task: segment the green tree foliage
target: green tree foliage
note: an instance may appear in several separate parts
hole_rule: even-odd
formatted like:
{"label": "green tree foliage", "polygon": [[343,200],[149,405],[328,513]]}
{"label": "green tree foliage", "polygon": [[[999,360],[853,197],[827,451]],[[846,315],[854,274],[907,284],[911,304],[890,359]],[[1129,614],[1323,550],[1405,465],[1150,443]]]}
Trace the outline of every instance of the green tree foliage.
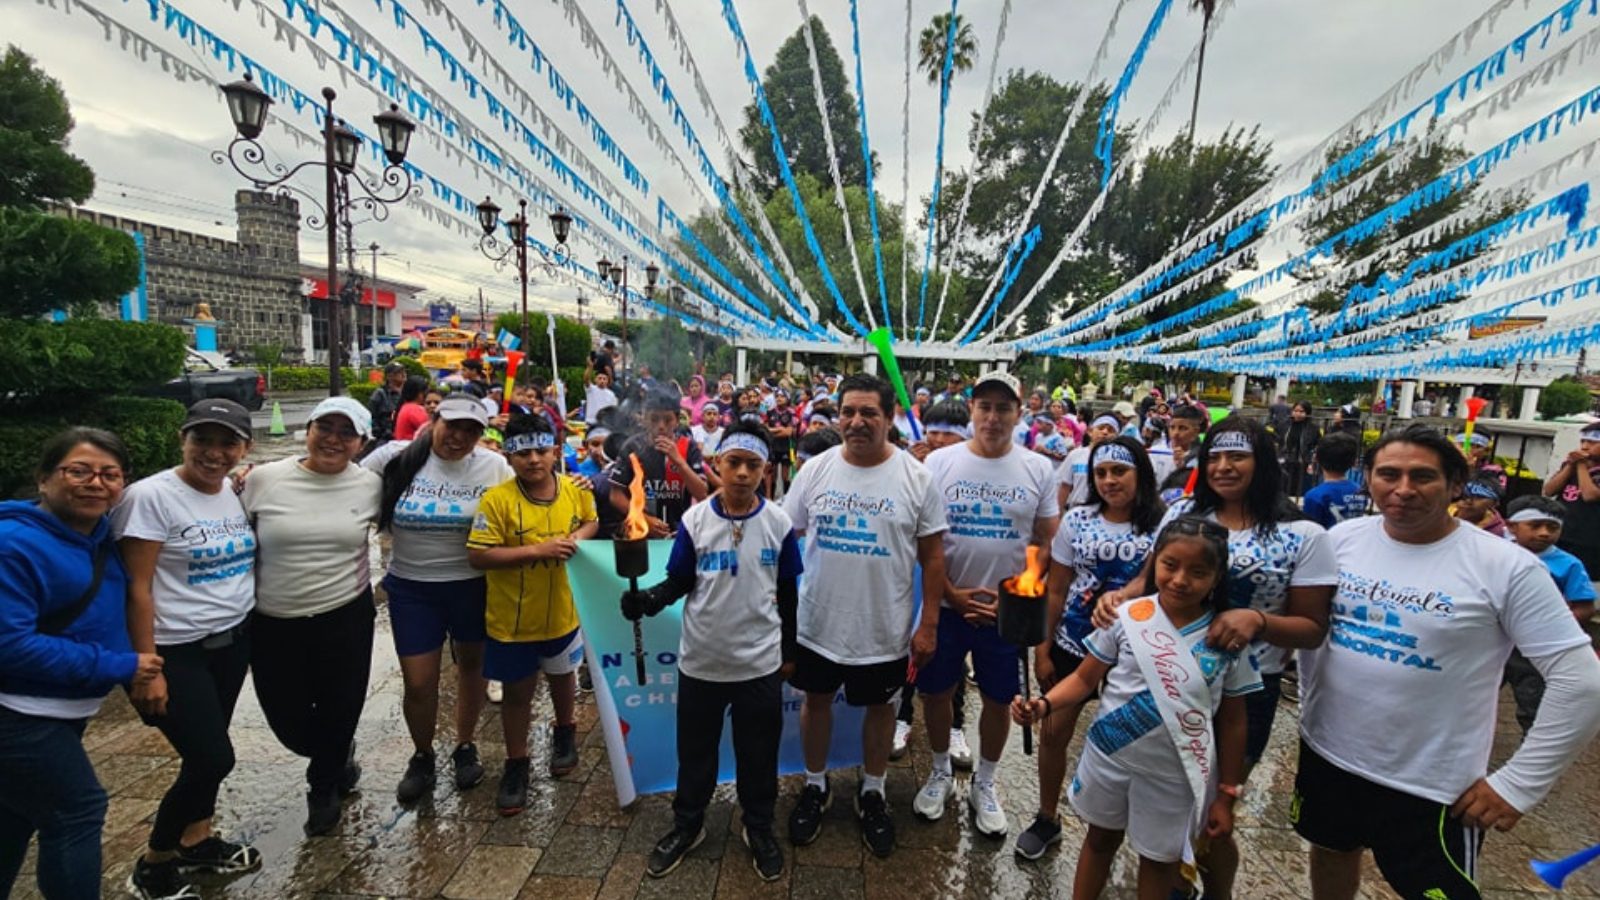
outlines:
{"label": "green tree foliage", "polygon": [[137,390],[171,379],[182,373],[185,343],[182,331],[159,324],[90,319],[71,319],[58,323],[39,321],[7,322],[0,336],[0,406],[11,407],[42,403],[58,406],[83,398]]}
{"label": "green tree foliage", "polygon": [[[589,327],[569,318],[556,316],[556,343],[558,363],[562,366],[583,366],[593,345]],[[549,350],[547,331],[547,314],[539,312],[530,312],[528,316],[528,338],[533,346],[519,348],[528,355],[543,360],[547,366]],[[497,316],[492,325],[493,334],[503,329],[519,336],[523,334],[520,312],[505,312]]]}
{"label": "green tree foliage", "polygon": [[[1320,278],[1350,263],[1378,254],[1378,264],[1360,281],[1370,285],[1387,272],[1390,276],[1401,274],[1410,263],[1513,213],[1523,202],[1517,199],[1469,218],[1426,244],[1408,249],[1392,245],[1397,239],[1423,230],[1471,206],[1482,182],[1474,182],[1442,199],[1392,223],[1351,246],[1341,247],[1331,258],[1314,261],[1293,274],[1302,281]],[[1314,246],[1374,215],[1469,159],[1470,155],[1461,145],[1427,135],[1424,148],[1394,169],[1379,173],[1368,188],[1341,207],[1305,219],[1299,228],[1308,246]],[[1353,275],[1340,274],[1333,277],[1331,286],[1303,305],[1316,313],[1329,313],[1343,307],[1348,290],[1359,282]],[[1398,155],[1396,147],[1376,154],[1344,178],[1328,185],[1318,197],[1325,197],[1366,174],[1385,166]],[[1325,159],[1331,164],[1356,148],[1365,137],[1357,135],[1330,148]],[[1465,257],[1452,264],[1458,265],[1467,261]]]}
{"label": "green tree foliage", "polygon": [[1592,412],[1596,402],[1585,384],[1571,378],[1561,378],[1547,385],[1540,393],[1538,408],[1541,415],[1547,419],[1552,419],[1582,413]]}
{"label": "green tree foliage", "polygon": [[[925,74],[929,84],[938,85],[941,79],[946,51],[950,41],[950,13],[943,13],[934,15],[929,25],[920,32],[918,39],[918,70]],[[955,16],[955,29],[952,65],[952,75],[971,70],[976,60],[978,49],[978,42],[971,25],[958,12]]]}
{"label": "green tree foliage", "polygon": [[81,202],[93,192],[94,180],[89,166],[66,151],[66,142],[74,123],[59,83],[43,73],[25,53],[11,46],[0,63],[0,317],[33,317],[55,309],[81,310],[125,292],[138,283],[138,254],[130,236],[89,223],[52,217],[38,210],[52,202]]}
{"label": "green tree foliage", "polygon": [[[812,71],[803,33],[798,29],[780,47],[773,62],[764,72],[763,87],[778,126],[790,167],[797,174],[808,173],[831,186],[827,146],[813,86]],[[856,101],[850,90],[843,63],[825,26],[815,15],[808,22],[812,30],[841,178],[847,186],[865,182],[865,162],[862,156]],[[753,164],[755,177],[764,194],[769,195],[782,183],[773,150],[772,136],[753,101],[744,111],[744,124],[738,135]]]}

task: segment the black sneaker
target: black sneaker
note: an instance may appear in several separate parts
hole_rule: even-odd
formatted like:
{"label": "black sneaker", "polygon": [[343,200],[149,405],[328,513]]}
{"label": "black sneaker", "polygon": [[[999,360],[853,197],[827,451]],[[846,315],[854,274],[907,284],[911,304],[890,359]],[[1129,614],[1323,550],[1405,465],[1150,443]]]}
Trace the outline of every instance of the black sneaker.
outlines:
{"label": "black sneaker", "polygon": [[657,878],[663,877],[676,869],[686,855],[701,844],[707,835],[703,826],[692,832],[676,827],[656,843],[650,854],[646,871],[649,876]]}
{"label": "black sneaker", "polygon": [[1057,820],[1037,814],[1032,824],[1018,836],[1015,846],[1015,855],[1028,860],[1036,860],[1043,856],[1051,845],[1060,841],[1062,837],[1062,827]]}
{"label": "black sneaker", "polygon": [[530,760],[526,756],[518,759],[507,759],[497,794],[497,807],[501,816],[512,816],[522,812],[527,805],[528,795]]}
{"label": "black sneaker", "polygon": [[884,796],[875,790],[857,795],[857,812],[862,831],[863,841],[872,853],[881,858],[886,858],[891,854],[895,846],[895,828]]}
{"label": "black sneaker", "polygon": [[831,787],[818,788],[808,783],[803,789],[789,818],[789,832],[791,843],[797,846],[809,845],[820,835],[824,813],[830,808],[832,800]]}
{"label": "black sneaker", "polygon": [[259,868],[262,862],[260,853],[250,846],[227,841],[217,835],[213,834],[201,842],[190,847],[179,846],[177,860],[179,870],[185,873],[202,872],[229,874],[248,872]]}
{"label": "black sneaker", "polygon": [[143,900],[200,900],[201,894],[184,877],[180,871],[176,860],[170,860],[160,863],[151,864],[141,858],[136,861],[134,868],[127,880],[126,887],[134,896]]}
{"label": "black sneaker", "polygon": [[338,782],[337,792],[340,797],[348,797],[357,791],[363,768],[355,761],[356,743],[352,741],[345,765]]}
{"label": "black sneaker", "polygon": [[593,684],[588,667],[585,663],[578,668],[578,690],[583,693],[593,693]]}
{"label": "black sneaker", "polygon": [[763,881],[770,882],[777,880],[782,876],[784,865],[784,855],[771,829],[755,830],[745,827],[743,831],[743,838],[747,847],[751,850],[754,868]]}
{"label": "black sneaker", "polygon": [[551,777],[559,777],[567,774],[578,768],[579,756],[576,741],[576,725],[556,725],[552,737],[550,771]]}
{"label": "black sneaker", "polygon": [[397,788],[396,795],[399,802],[403,804],[412,804],[430,794],[436,782],[436,759],[433,753],[416,752],[409,760],[406,771]]}
{"label": "black sneaker", "polygon": [[304,831],[309,836],[325,835],[334,830],[340,822],[342,810],[339,794],[334,791],[320,792],[314,790],[307,793],[308,816],[304,826]]}
{"label": "black sneaker", "polygon": [[454,781],[458,791],[464,791],[476,786],[484,779],[485,771],[480,761],[476,746],[472,743],[464,743],[457,746],[452,755],[451,760],[454,772]]}

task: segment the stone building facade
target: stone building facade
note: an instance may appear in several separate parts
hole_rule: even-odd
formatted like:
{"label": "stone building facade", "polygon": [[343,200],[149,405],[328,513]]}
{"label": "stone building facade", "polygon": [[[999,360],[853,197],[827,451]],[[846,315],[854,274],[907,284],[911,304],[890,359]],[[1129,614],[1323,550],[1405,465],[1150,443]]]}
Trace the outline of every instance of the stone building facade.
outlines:
{"label": "stone building facade", "polygon": [[231,241],[79,208],[57,210],[62,215],[135,234],[142,241],[145,267],[145,317],[181,327],[194,316],[199,303],[206,302],[213,317],[219,321],[217,346],[224,351],[246,351],[259,344],[281,344],[285,360],[308,356],[304,336],[310,333],[298,248],[300,207],[294,198],[250,190],[236,191],[237,240]]}

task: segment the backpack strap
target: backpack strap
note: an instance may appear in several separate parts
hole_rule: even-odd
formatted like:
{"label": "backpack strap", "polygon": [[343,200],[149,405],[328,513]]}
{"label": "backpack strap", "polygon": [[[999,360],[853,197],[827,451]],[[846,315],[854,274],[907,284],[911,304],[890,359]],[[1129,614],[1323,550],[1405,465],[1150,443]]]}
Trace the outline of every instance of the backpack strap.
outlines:
{"label": "backpack strap", "polygon": [[72,603],[39,618],[36,625],[37,633],[50,636],[60,636],[87,610],[98,593],[102,582],[106,564],[111,552],[111,545],[109,541],[103,541],[98,545],[93,561],[92,575],[89,585],[82,595]]}

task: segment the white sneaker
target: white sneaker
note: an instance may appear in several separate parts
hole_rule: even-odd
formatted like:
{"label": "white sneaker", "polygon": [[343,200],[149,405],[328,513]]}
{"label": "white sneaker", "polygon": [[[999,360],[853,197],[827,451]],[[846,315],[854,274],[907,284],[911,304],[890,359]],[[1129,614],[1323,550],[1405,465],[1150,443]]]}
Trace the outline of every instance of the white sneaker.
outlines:
{"label": "white sneaker", "polygon": [[936,770],[931,772],[927,780],[915,797],[913,803],[913,810],[915,814],[929,821],[937,821],[944,814],[953,782],[951,773]]}
{"label": "white sneaker", "polygon": [[978,831],[986,836],[996,838],[1005,836],[1008,829],[1008,821],[1001,803],[997,786],[994,782],[984,782],[974,779],[971,784],[967,799],[974,816],[974,821]]}
{"label": "white sneaker", "polygon": [[495,680],[488,680],[486,688],[486,695],[489,702],[498,704],[502,702],[503,698],[503,687],[502,682]]}
{"label": "white sneaker", "polygon": [[910,723],[897,720],[895,727],[890,755],[890,760],[897,760],[903,757],[907,750],[911,727]]}
{"label": "white sneaker", "polygon": [[973,752],[969,746],[962,730],[953,728],[950,735],[949,750],[951,760],[954,767],[970,771],[973,767]]}

